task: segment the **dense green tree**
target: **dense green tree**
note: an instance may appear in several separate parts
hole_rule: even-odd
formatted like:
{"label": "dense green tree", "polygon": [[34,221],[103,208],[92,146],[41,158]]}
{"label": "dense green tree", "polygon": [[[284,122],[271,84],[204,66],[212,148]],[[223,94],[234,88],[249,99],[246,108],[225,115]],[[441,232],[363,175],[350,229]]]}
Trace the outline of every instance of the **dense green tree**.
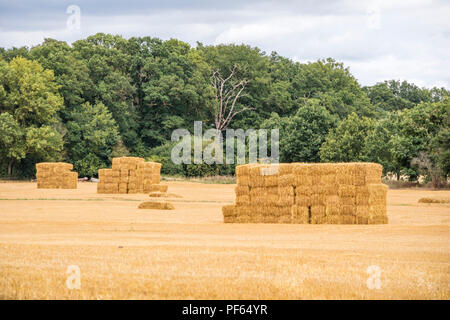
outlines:
{"label": "dense green tree", "polygon": [[319,150],[327,135],[330,129],[336,125],[337,120],[337,116],[332,116],[326,108],[320,105],[318,99],[309,99],[305,104],[299,107],[295,115],[291,117],[281,117],[275,113],[268,119],[263,122],[262,128],[273,129],[280,129],[280,140],[279,145],[281,162],[320,162]]}
{"label": "dense green tree", "polygon": [[8,63],[0,59],[0,129],[1,133],[0,144],[2,148],[0,153],[2,157],[0,161],[8,164],[8,175],[12,174],[13,165],[17,161],[30,157],[37,161],[55,159],[59,158],[62,147],[62,139],[60,133],[52,126],[58,122],[56,115],[63,105],[63,100],[58,93],[58,87],[54,80],[53,71],[44,69],[37,61],[31,61],[21,57],[16,57]]}
{"label": "dense green tree", "polygon": [[340,122],[336,129],[331,129],[320,149],[320,157],[323,162],[341,162],[364,161],[364,154],[365,140],[367,136],[374,128],[375,121],[366,117],[358,117],[357,113],[352,113],[347,118]]}
{"label": "dense green tree", "polygon": [[113,149],[121,143],[117,125],[111,114],[105,106],[101,103],[92,105],[87,101],[70,114],[70,119],[67,123],[68,132],[66,139],[66,145],[68,156],[74,164],[74,169],[82,176],[92,176],[96,175],[98,169],[110,166],[111,162],[111,156]]}

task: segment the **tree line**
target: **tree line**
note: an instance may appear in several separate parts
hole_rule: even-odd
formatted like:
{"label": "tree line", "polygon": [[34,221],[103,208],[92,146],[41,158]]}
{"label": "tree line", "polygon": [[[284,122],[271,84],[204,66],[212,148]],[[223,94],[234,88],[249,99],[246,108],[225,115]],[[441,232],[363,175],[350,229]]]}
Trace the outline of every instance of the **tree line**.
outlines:
{"label": "tree line", "polygon": [[165,41],[149,37],[124,38],[120,36],[100,33],[70,44],[51,39],[31,48],[0,48],[0,176],[29,177],[34,176],[34,163],[42,161],[66,161],[72,163],[81,176],[96,176],[98,168],[110,167],[112,157],[130,155],[161,161],[163,165],[163,173],[188,176],[234,174],[234,165],[176,165],[170,162],[171,134],[174,129],[185,128],[192,131],[194,121],[202,121],[205,128],[280,129],[280,162],[331,162],[370,161],[382,164],[385,172],[414,181],[422,175],[437,186],[448,177],[450,166],[450,93],[444,88],[420,88],[412,83],[390,80],[363,87],[343,64],[330,58],[309,63],[295,62],[274,52],[269,54],[249,45],[204,45],[198,42],[196,47],[175,39]]}

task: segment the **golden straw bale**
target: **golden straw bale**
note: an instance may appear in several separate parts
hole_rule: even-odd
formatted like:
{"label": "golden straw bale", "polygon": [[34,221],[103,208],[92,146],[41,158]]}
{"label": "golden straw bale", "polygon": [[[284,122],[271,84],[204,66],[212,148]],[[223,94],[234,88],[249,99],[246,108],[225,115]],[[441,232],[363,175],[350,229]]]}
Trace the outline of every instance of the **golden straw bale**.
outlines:
{"label": "golden straw bale", "polygon": [[236,198],[236,204],[239,205],[250,205],[250,196],[248,195],[237,195]]}
{"label": "golden straw bale", "polygon": [[119,179],[120,175],[120,170],[114,169],[105,169],[108,170],[108,174],[112,177],[118,179]]}
{"label": "golden straw bale", "polygon": [[296,195],[297,197],[301,195],[306,196],[311,196],[312,194],[312,187],[310,186],[297,185],[295,189]]}
{"label": "golden straw bale", "polygon": [[329,215],[331,216],[326,216],[326,219],[325,220],[327,224],[340,224],[341,222],[341,216],[337,215]]}
{"label": "golden straw bale", "polygon": [[182,196],[177,194],[162,192],[156,191],[158,192],[151,192],[149,195],[149,197],[154,197],[171,198],[182,198]]}
{"label": "golden straw bale", "polygon": [[237,184],[240,186],[248,186],[250,184],[250,180],[248,175],[241,175],[237,176]]}
{"label": "golden straw bale", "polygon": [[167,192],[168,188],[168,186],[167,185],[163,185],[155,184],[156,185],[151,185],[150,187],[150,191],[148,192],[153,192],[157,191],[162,192]]}
{"label": "golden straw bale", "polygon": [[291,173],[292,174],[280,174],[278,177],[278,185],[281,186],[293,186],[296,184],[296,180],[295,175]]}
{"label": "golden straw bale", "polygon": [[265,187],[274,187],[278,186],[278,175],[276,174],[272,174],[274,175],[265,175],[263,176],[264,184]]}
{"label": "golden straw bale", "polygon": [[267,194],[278,195],[278,187],[276,186],[272,187],[274,186],[270,187],[266,187],[264,188],[266,193]]}
{"label": "golden straw bale", "polygon": [[367,217],[360,216],[356,216],[356,224],[368,224],[369,220],[369,218]]}
{"label": "golden straw bale", "polygon": [[326,224],[327,222],[327,217],[325,216],[312,216],[311,218],[311,222],[309,223],[314,224]]}
{"label": "golden straw bale", "polygon": [[295,194],[294,189],[292,186],[284,187],[280,187],[279,185],[278,190],[279,204],[282,206],[290,206],[294,204],[295,202]]}
{"label": "golden straw bale", "polygon": [[250,196],[250,201],[251,205],[256,205],[258,206],[266,204],[266,197],[265,195],[263,196]]}
{"label": "golden straw bale", "polygon": [[328,216],[335,216],[340,214],[340,198],[337,196],[326,196],[325,200],[326,214]]}
{"label": "golden straw bale", "polygon": [[146,201],[144,202],[143,202],[137,207],[140,209],[149,209],[168,210],[175,210],[174,205],[168,202],[147,201]]}
{"label": "golden straw bale", "polygon": [[340,201],[341,205],[350,205],[354,206],[356,203],[356,197],[340,197]]}
{"label": "golden straw bale", "polygon": [[311,205],[314,206],[324,206],[325,204],[325,200],[326,196],[325,194],[321,194],[315,193],[311,195]]}
{"label": "golden straw bale", "polygon": [[383,216],[387,216],[386,205],[370,205],[369,208],[369,217]]}
{"label": "golden straw bale", "polygon": [[293,174],[293,168],[294,164],[286,163],[280,163],[278,166],[278,174],[280,175],[284,175]]}
{"label": "golden straw bale", "polygon": [[322,186],[323,193],[328,196],[331,196],[338,195],[339,186],[336,184],[327,184]]}
{"label": "golden straw bale", "polygon": [[388,187],[386,185],[382,184],[370,184],[368,185],[369,195],[369,204],[372,205],[382,205],[386,206],[386,199]]}
{"label": "golden straw bale", "polygon": [[341,197],[355,197],[356,195],[356,187],[352,185],[339,185],[338,191],[338,195]]}
{"label": "golden straw bale", "polygon": [[278,194],[268,193],[266,195],[265,203],[269,205],[277,205],[279,202],[279,198]]}
{"label": "golden straw bale", "polygon": [[326,207],[323,205],[312,205],[310,209],[311,213],[311,217],[322,217],[326,215]]}
{"label": "golden straw bale", "polygon": [[350,185],[354,185],[355,169],[355,164],[353,163],[341,163],[337,168],[336,179],[338,184]]}
{"label": "golden straw bale", "polygon": [[368,222],[368,224],[388,224],[388,217],[386,216],[377,216],[375,217],[369,217]]}
{"label": "golden straw bale", "polygon": [[362,186],[368,184],[381,184],[382,169],[382,165],[375,163],[355,163],[355,185]]}
{"label": "golden straw bale", "polygon": [[235,193],[237,196],[242,195],[248,195],[250,194],[250,190],[248,186],[236,186],[235,189]]}
{"label": "golden straw bale", "polygon": [[356,214],[356,206],[352,205],[342,205],[340,206],[341,210],[341,215],[350,215],[355,216]]}
{"label": "golden straw bale", "polygon": [[361,217],[368,218],[370,215],[370,209],[368,205],[359,205],[357,206],[356,207],[356,215],[357,217]]}
{"label": "golden straw bale", "polygon": [[311,206],[311,198],[310,196],[298,195],[295,198],[295,204],[299,205],[297,206],[302,206],[306,207]]}
{"label": "golden straw bale", "polygon": [[264,177],[262,176],[252,175],[254,176],[249,176],[249,184],[252,188],[255,187],[263,187],[264,185]]}
{"label": "golden straw bale", "polygon": [[298,224],[308,224],[310,219],[308,207],[303,206],[293,205],[291,208],[291,212],[292,222]]}
{"label": "golden straw bale", "polygon": [[266,195],[266,188],[260,187],[254,187],[250,188],[250,193],[249,193],[251,198],[261,197],[265,197]]}
{"label": "golden straw bale", "polygon": [[[222,207],[222,212],[224,219],[230,217],[236,217],[237,213],[237,207],[234,205],[226,205]],[[226,222],[225,220],[224,222]]]}
{"label": "golden straw bale", "polygon": [[340,216],[341,220],[340,223],[343,224],[355,224],[356,222],[356,217],[352,215],[342,215]]}

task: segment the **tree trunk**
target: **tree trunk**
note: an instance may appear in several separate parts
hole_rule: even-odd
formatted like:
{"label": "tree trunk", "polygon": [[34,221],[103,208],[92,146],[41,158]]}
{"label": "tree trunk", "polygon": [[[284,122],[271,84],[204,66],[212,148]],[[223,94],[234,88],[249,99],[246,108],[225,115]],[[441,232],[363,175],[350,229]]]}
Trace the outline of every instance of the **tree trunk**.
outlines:
{"label": "tree trunk", "polygon": [[12,174],[12,169],[14,162],[14,158],[11,158],[8,165],[8,176],[11,176]]}

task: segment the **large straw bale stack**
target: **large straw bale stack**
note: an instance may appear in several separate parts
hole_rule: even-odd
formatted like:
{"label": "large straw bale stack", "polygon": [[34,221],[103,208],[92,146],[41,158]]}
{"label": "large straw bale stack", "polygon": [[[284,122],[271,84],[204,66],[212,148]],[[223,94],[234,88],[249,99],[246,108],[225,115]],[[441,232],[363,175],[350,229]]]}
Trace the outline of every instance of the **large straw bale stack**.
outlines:
{"label": "large straw bale stack", "polygon": [[257,164],[236,166],[237,185],[235,189],[236,195],[236,222],[292,223],[364,224],[387,223],[386,206],[386,197],[387,187],[381,184],[382,167],[378,164],[370,163],[333,163],[321,164],[294,163],[277,165]]}
{"label": "large straw bale stack", "polygon": [[151,186],[160,184],[160,176],[161,164],[154,162],[145,162],[144,158],[134,157],[121,157],[112,159],[112,169],[99,169],[99,178],[98,193],[127,193],[131,194],[138,193],[149,193],[155,191],[167,192],[162,188],[156,189]]}
{"label": "large straw bale stack", "polygon": [[73,166],[72,164],[59,162],[47,162],[43,163],[36,163],[36,168],[37,188],[68,189],[77,189],[78,172],[72,172]]}

